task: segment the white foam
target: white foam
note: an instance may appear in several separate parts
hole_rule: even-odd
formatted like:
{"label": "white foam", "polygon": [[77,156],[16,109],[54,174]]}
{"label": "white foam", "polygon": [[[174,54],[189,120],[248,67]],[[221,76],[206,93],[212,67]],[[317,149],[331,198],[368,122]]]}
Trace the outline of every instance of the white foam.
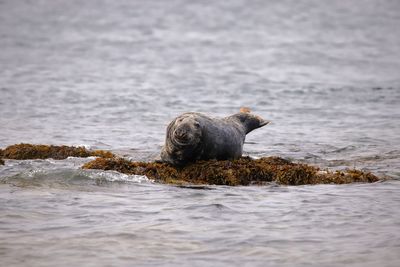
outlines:
{"label": "white foam", "polygon": [[87,174],[88,177],[93,179],[97,179],[102,178],[110,182],[123,182],[142,183],[146,183],[151,181],[145,176],[141,175],[129,175],[121,173],[114,171],[106,171],[94,170],[90,170]]}

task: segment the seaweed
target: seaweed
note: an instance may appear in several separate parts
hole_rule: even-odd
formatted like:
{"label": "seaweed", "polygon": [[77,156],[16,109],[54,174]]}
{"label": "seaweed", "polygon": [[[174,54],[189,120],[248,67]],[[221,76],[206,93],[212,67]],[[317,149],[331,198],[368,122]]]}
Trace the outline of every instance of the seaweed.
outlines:
{"label": "seaweed", "polygon": [[375,182],[380,179],[371,173],[363,172],[359,170],[332,171],[322,171],[316,167],[304,164],[293,163],[285,159],[277,157],[266,157],[258,159],[252,159],[248,157],[243,157],[236,160],[221,160],[199,161],[183,167],[175,167],[165,163],[151,162],[132,162],[122,158],[98,158],[85,164],[82,168],[87,169],[92,169],[113,170],[128,174],[144,175],[158,182],[181,185],[188,184],[208,184],[233,186],[242,185],[261,185],[270,182],[275,182],[279,184],[286,185],[325,184],[333,183],[338,184],[342,184],[356,182]]}
{"label": "seaweed", "polygon": [[88,157],[93,156],[107,158],[111,158],[115,156],[114,154],[108,151],[98,150],[90,151],[83,147],[77,147],[69,146],[61,145],[63,146],[47,145],[40,145],[26,144],[22,143],[9,146],[3,150],[2,150],[0,154],[2,158],[11,159],[23,160],[30,159],[44,159],[48,158],[59,159],[65,159],[69,157]]}
{"label": "seaweed", "polygon": [[1,158],[22,160],[29,159],[44,159],[48,158],[59,159],[64,159],[71,156],[76,157],[88,157],[92,156],[99,157],[81,166],[85,169],[91,169],[112,170],[128,174],[144,175],[158,182],[179,185],[202,185],[206,184],[236,186],[241,185],[261,185],[272,182],[279,184],[286,185],[325,184],[331,183],[342,184],[356,182],[375,182],[380,179],[371,173],[355,170],[335,171],[321,170],[317,167],[305,164],[295,163],[279,157],[266,157],[258,159],[252,159],[248,157],[244,157],[234,160],[219,160],[198,161],[182,167],[178,167],[158,162],[134,162],[118,157],[109,151],[99,150],[88,150],[82,147],[23,144],[15,144],[0,151],[0,165],[5,163]]}

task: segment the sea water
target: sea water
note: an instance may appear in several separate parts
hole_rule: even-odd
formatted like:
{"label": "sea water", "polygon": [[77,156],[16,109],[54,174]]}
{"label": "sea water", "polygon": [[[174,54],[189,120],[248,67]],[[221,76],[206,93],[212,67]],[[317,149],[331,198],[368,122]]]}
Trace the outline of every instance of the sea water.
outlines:
{"label": "sea water", "polygon": [[80,169],[82,164],[92,159],[69,158],[65,160],[7,160],[0,168],[0,266],[324,266],[400,266],[400,60],[400,5],[398,1],[182,1],[60,1],[4,1],[0,2],[0,148],[17,143],[82,145],[92,149],[105,149],[134,160],[153,160],[163,144],[167,123],[182,112],[195,111],[221,117],[233,114],[244,106],[273,123],[248,134],[243,152],[251,157],[278,156],[330,169],[356,168],[372,172],[386,180],[377,183],[340,185],[227,187],[223,186],[179,187],[155,183],[143,176]]}

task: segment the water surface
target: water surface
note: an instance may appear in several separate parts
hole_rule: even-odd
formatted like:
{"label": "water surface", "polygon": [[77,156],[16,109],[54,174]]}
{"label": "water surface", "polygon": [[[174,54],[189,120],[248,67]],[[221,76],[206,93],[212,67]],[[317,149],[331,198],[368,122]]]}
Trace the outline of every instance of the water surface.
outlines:
{"label": "water surface", "polygon": [[160,150],[168,122],[182,112],[197,111],[219,116],[231,115],[244,105],[273,123],[248,135],[244,154],[256,157],[275,155],[332,169],[360,168],[391,180],[372,184],[328,185],[289,187],[271,185],[259,187],[219,187],[185,188],[156,184],[144,177],[107,172],[81,170],[80,166],[89,159],[6,161],[6,165],[0,167],[0,252],[3,264],[9,266],[68,266],[72,265],[99,266],[182,266],[400,266],[400,200],[398,194],[400,187],[400,35],[396,34],[400,23],[400,5],[398,1],[182,1],[21,1],[1,0],[0,8],[0,147],[22,142],[52,144],[83,145],[95,149],[107,149],[135,160],[152,160]]}

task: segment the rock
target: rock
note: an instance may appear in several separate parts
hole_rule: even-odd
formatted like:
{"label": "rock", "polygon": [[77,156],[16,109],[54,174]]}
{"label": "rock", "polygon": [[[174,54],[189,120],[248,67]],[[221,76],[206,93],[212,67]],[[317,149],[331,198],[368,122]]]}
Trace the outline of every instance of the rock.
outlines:
{"label": "rock", "polygon": [[90,151],[83,147],[62,146],[44,145],[22,144],[15,144],[8,147],[1,151],[2,158],[11,159],[23,160],[30,159],[44,159],[48,158],[59,159],[64,159],[68,157],[83,157],[96,156],[98,157],[111,158],[115,156],[112,153],[107,151],[99,150]]}
{"label": "rock", "polygon": [[316,167],[304,164],[293,163],[287,160],[277,157],[266,157],[258,159],[252,159],[248,157],[243,157],[236,160],[225,160],[219,161],[215,160],[203,161],[198,161],[183,167],[175,167],[165,163],[153,162],[131,162],[122,158],[99,158],[87,163],[82,167],[85,169],[93,169],[112,170],[127,174],[145,175],[150,179],[160,182],[170,184],[197,184],[228,185],[232,186],[243,185],[261,185],[270,182],[275,182],[279,184],[286,185],[325,184],[333,183],[338,184],[342,184],[356,182],[375,182],[380,179],[375,175],[357,170],[335,171],[321,171]]}

